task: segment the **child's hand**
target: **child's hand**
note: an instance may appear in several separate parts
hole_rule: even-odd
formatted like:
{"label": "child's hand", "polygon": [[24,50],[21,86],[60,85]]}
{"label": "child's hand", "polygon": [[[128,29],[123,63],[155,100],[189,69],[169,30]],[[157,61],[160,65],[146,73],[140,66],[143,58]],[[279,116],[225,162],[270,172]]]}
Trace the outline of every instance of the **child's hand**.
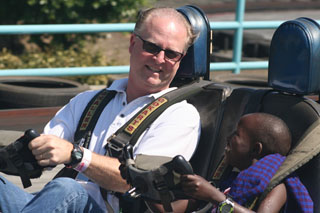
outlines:
{"label": "child's hand", "polygon": [[181,185],[183,190],[186,194],[199,200],[203,200],[216,203],[217,202],[221,202],[225,199],[225,195],[203,178],[201,176],[195,175],[182,175],[181,178]]}

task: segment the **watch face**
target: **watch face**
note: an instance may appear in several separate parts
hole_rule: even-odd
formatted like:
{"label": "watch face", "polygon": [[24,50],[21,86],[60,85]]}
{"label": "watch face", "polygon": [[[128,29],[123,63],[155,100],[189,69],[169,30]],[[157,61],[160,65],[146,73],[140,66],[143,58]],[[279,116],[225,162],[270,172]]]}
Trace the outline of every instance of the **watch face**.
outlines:
{"label": "watch face", "polygon": [[233,206],[230,204],[225,203],[225,205],[221,206],[220,210],[221,208],[221,211],[219,212],[224,213],[229,213],[233,212]]}
{"label": "watch face", "polygon": [[83,156],[83,154],[80,150],[80,153],[78,149],[75,153],[74,151],[74,156],[76,160],[80,162]]}
{"label": "watch face", "polygon": [[65,166],[69,168],[73,168],[78,165],[81,161],[83,157],[83,152],[80,147],[79,145],[75,144],[72,145],[74,146],[72,151],[71,152],[71,160],[70,162],[65,164]]}
{"label": "watch face", "polygon": [[230,200],[229,198],[227,199],[223,202],[220,204],[219,205],[218,210],[219,208],[219,212],[224,213],[230,213],[234,212],[234,205],[232,201],[233,200]]}
{"label": "watch face", "polygon": [[71,160],[76,161],[73,163],[80,163],[81,159],[82,161],[83,153],[81,149],[79,146],[75,146],[73,150],[71,155],[73,155],[70,157],[74,158]]}
{"label": "watch face", "polygon": [[83,157],[83,153],[81,149],[78,145],[74,145],[74,148],[71,153],[71,160],[70,165],[72,166],[76,165],[81,162],[81,161]]}

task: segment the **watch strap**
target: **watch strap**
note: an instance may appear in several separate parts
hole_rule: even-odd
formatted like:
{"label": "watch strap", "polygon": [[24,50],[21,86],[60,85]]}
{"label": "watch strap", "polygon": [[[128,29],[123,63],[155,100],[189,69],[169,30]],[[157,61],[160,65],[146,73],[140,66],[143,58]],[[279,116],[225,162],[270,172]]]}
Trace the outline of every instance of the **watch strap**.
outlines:
{"label": "watch strap", "polygon": [[81,161],[83,157],[83,152],[79,145],[74,143],[73,144],[73,148],[71,152],[71,160],[70,162],[65,164],[66,167],[69,168],[73,168],[77,166]]}

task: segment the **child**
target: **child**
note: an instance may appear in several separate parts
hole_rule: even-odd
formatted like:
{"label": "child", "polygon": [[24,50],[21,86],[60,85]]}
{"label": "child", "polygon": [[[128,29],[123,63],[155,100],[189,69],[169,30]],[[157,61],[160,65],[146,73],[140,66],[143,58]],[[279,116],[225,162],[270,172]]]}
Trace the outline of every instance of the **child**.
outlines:
{"label": "child", "polygon": [[[282,120],[272,115],[264,113],[253,113],[242,116],[238,124],[237,129],[228,139],[228,143],[225,152],[226,159],[228,164],[239,169],[241,171],[232,182],[228,192],[223,193],[201,177],[196,175],[185,175],[181,176],[181,181],[182,187],[185,193],[199,200],[204,200],[215,204],[217,212],[253,212],[248,208],[253,206],[266,187],[272,177],[282,163],[291,146],[291,136],[288,128]],[[283,209],[286,212],[313,212],[313,203],[306,189],[297,177],[289,176],[285,181],[274,188],[261,203],[257,208],[257,212],[278,212]]]}

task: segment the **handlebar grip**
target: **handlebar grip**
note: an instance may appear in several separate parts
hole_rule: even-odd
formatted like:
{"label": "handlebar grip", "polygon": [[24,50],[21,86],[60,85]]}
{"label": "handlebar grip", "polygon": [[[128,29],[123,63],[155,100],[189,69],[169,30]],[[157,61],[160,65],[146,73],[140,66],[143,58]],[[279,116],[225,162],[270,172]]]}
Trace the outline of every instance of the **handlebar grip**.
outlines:
{"label": "handlebar grip", "polygon": [[180,155],[178,155],[173,158],[173,169],[177,172],[182,175],[189,174],[194,174],[193,169],[191,165],[188,161],[186,161],[184,157]]}
{"label": "handlebar grip", "polygon": [[39,135],[41,134],[37,133],[37,131],[33,129],[29,129],[25,131],[24,136],[26,141],[29,142],[37,137],[41,136]]}

